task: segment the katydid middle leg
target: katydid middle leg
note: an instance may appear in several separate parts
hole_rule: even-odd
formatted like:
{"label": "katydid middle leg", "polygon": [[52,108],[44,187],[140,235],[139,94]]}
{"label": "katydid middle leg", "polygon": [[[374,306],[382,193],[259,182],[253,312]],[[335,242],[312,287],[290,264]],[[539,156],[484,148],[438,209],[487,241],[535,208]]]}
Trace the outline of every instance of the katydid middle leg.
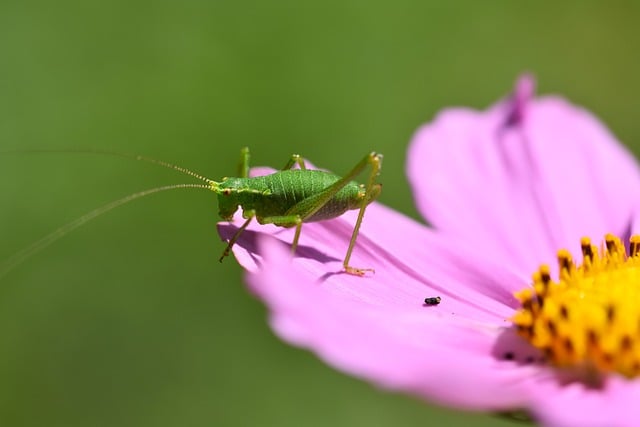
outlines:
{"label": "katydid middle leg", "polygon": [[[262,223],[272,223],[278,225],[296,225],[296,230],[294,240],[292,246],[292,254],[296,250],[301,231],[302,221],[299,215],[292,215],[283,217],[276,217],[261,219]],[[241,235],[246,229],[255,215],[254,211],[243,212],[243,216],[247,219],[239,229],[237,230],[229,241],[220,259],[220,262],[229,255],[232,248]],[[246,179],[249,175],[250,167],[250,151],[248,147],[241,148],[240,160],[238,166],[238,176]],[[287,170],[292,168],[297,164],[301,170],[307,170],[304,161],[300,155],[294,153],[282,169]]]}
{"label": "katydid middle leg", "polygon": [[291,253],[295,254],[301,232],[302,225],[303,221],[300,215],[293,214],[295,215],[274,216],[257,218],[261,224],[272,224],[283,227],[291,227],[295,226],[296,228],[291,248]]}
{"label": "katydid middle leg", "polygon": [[294,153],[285,165],[281,170],[287,170],[291,169],[297,164],[301,170],[306,170],[306,166],[303,159],[300,155]]}
{"label": "katydid middle leg", "polygon": [[[249,177],[250,165],[250,152],[248,147],[243,147],[241,150],[241,155],[238,167],[238,176],[244,178]],[[307,169],[303,159],[299,154],[293,154],[281,170],[288,170],[293,168],[297,164],[302,171]]]}

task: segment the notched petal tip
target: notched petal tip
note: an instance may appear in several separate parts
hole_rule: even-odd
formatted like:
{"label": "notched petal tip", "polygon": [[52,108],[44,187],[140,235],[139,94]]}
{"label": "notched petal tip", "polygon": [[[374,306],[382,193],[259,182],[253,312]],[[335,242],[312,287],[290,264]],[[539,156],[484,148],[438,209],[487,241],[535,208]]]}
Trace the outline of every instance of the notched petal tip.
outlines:
{"label": "notched petal tip", "polygon": [[526,116],[528,103],[532,100],[535,94],[536,84],[535,77],[530,73],[524,73],[517,78],[515,85],[508,104],[507,123],[508,126],[516,126],[522,123]]}

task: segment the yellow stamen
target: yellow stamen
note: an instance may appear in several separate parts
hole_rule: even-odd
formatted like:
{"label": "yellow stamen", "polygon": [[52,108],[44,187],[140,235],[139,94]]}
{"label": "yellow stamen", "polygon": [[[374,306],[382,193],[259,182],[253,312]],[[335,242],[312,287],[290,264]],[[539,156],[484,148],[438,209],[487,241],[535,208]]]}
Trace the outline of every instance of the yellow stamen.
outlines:
{"label": "yellow stamen", "polygon": [[581,238],[582,264],[575,263],[567,250],[560,250],[557,255],[559,269],[558,280],[551,279],[549,266],[543,265],[533,275],[532,287],[524,289],[515,295],[523,306],[512,318],[519,335],[544,352],[549,362],[555,366],[580,371],[590,378],[614,372],[630,378],[640,375],[640,235],[631,236],[629,254],[618,237],[608,233],[601,248],[594,246],[588,238]]}

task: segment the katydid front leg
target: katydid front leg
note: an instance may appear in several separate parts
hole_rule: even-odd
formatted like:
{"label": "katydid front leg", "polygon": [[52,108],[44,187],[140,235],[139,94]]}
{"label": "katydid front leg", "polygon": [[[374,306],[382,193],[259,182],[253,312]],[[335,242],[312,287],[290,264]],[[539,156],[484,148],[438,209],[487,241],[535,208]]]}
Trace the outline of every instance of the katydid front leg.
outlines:
{"label": "katydid front leg", "polygon": [[231,238],[228,243],[220,258],[219,257],[219,262],[222,262],[224,258],[228,256],[233,246],[239,238],[240,236],[246,229],[252,220],[255,216],[255,211],[248,211],[243,213],[247,219]]}
{"label": "katydid front leg", "polygon": [[249,176],[250,164],[250,151],[248,147],[243,147],[241,150],[241,154],[240,161],[238,167],[238,176],[242,178],[246,178]]}

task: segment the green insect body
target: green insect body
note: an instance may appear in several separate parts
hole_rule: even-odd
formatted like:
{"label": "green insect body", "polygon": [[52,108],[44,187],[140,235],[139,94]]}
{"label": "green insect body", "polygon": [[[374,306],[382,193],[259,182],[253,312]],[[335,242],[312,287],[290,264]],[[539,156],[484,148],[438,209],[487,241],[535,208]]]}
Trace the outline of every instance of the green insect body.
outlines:
{"label": "green insect body", "polygon": [[[272,224],[283,227],[297,227],[292,244],[292,253],[296,250],[303,223],[326,220],[338,217],[348,210],[360,209],[343,264],[345,271],[350,274],[360,275],[374,270],[351,267],[349,262],[359,231],[367,205],[377,198],[381,191],[381,185],[374,182],[381,168],[382,155],[375,153],[368,154],[344,177],[318,170],[307,170],[301,156],[293,155],[283,169],[272,174],[258,177],[249,177],[249,150],[245,147],[241,152],[241,159],[239,167],[239,177],[225,178],[220,182],[209,181],[210,189],[218,194],[219,216],[225,220],[232,220],[234,213],[242,207],[242,215],[246,220],[229,241],[220,259],[221,262],[230,252],[236,241],[254,218],[261,224]],[[372,167],[366,186],[352,180],[363,171],[368,166]],[[300,169],[291,169],[296,163]]]}
{"label": "green insect body", "polygon": [[[227,178],[218,185],[218,200],[220,217],[225,220],[231,220],[234,214],[240,206],[246,211],[255,212],[255,218],[261,224],[267,223],[266,218],[281,216],[288,211],[301,203],[307,202],[320,191],[339,181],[342,177],[327,172],[316,170],[287,170],[273,173],[269,175],[250,178]],[[364,187],[352,180],[331,198],[314,214],[303,222],[315,222],[335,218],[350,210],[359,208],[362,200],[366,195]],[[295,221],[290,224],[291,227],[296,225]],[[281,227],[288,224],[281,223]]]}

